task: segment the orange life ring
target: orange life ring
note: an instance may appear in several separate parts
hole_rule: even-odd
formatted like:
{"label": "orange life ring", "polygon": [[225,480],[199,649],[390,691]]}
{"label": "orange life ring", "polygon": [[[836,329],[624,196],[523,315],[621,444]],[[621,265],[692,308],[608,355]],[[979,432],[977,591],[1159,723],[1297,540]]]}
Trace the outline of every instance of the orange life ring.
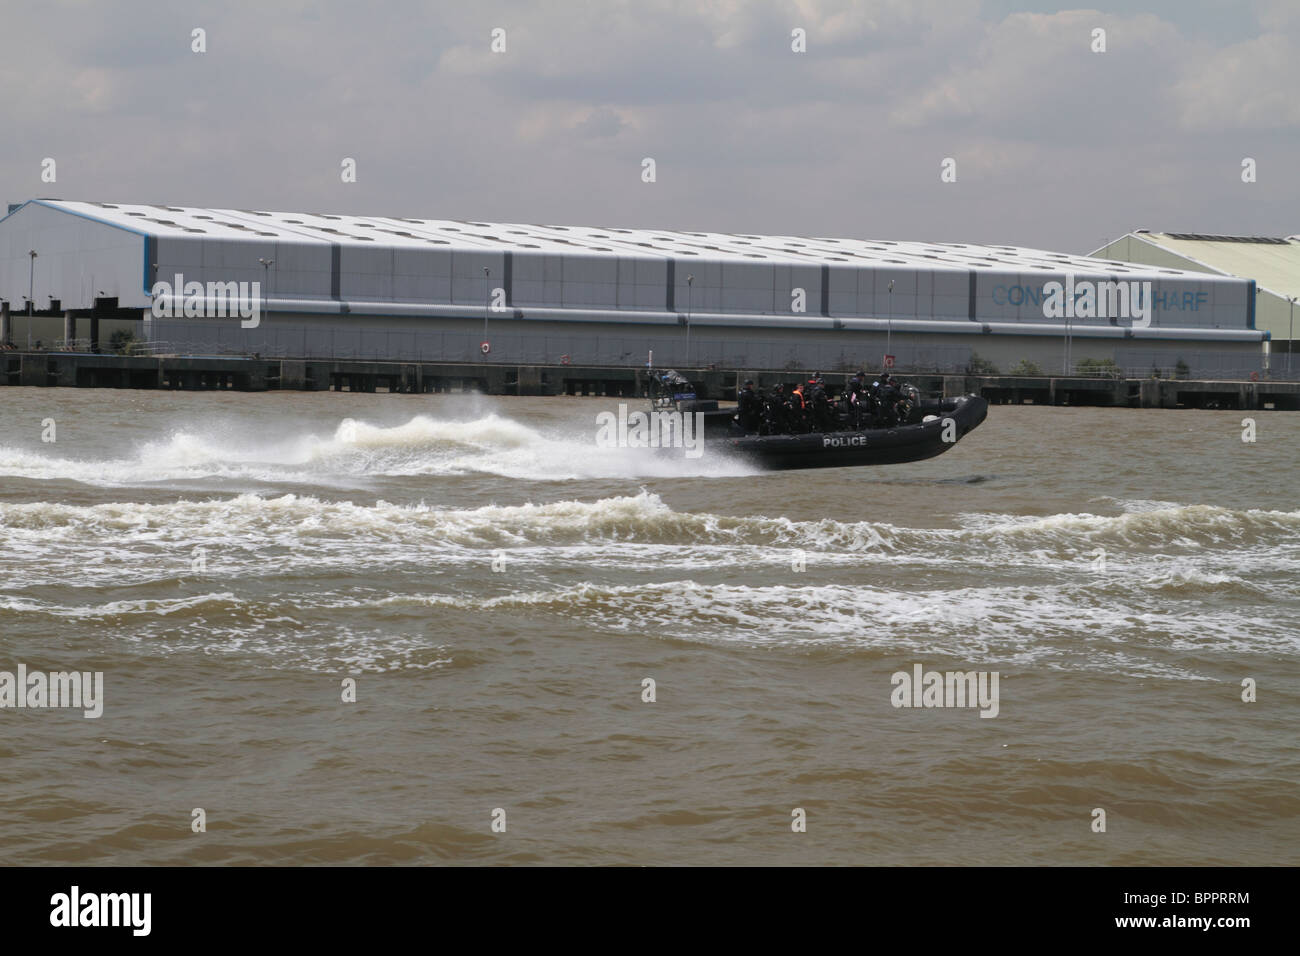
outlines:
{"label": "orange life ring", "polygon": [[560,361],[562,365],[570,365],[570,357],[567,353],[561,356]]}
{"label": "orange life ring", "polygon": [[1250,377],[1251,381],[1256,382],[1259,380],[1259,372],[1251,372]]}

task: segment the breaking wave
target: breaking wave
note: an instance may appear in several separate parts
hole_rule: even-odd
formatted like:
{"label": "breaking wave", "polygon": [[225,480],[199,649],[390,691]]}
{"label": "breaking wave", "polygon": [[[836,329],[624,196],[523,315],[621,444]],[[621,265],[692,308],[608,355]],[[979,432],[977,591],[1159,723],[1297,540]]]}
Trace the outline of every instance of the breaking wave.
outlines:
{"label": "breaking wave", "polygon": [[337,485],[342,480],[375,477],[484,474],[524,480],[579,480],[583,479],[690,476],[739,476],[753,473],[750,466],[715,454],[692,459],[651,449],[597,447],[594,423],[589,435],[560,432],[548,433],[494,413],[472,420],[450,420],[418,415],[399,425],[385,426],[344,418],[330,434],[294,433],[281,436],[251,436],[242,431],[174,431],[167,438],[141,443],[129,457],[104,460],[68,458],[20,448],[0,447],[0,476],[40,480],[71,480],[98,486],[130,486],[214,478],[272,483]]}
{"label": "breaking wave", "polygon": [[1300,636],[1282,624],[1245,611],[1224,612],[1199,620],[1193,636],[1178,608],[1136,608],[1132,602],[1115,601],[1082,583],[1048,587],[994,586],[912,591],[844,584],[749,586],[687,580],[631,585],[604,585],[586,582],[571,587],[482,598],[450,594],[394,595],[350,606],[382,608],[447,608],[463,611],[521,613],[576,620],[604,632],[650,633],[686,642],[723,641],[809,650],[823,647],[891,654],[965,655],[1023,665],[1035,663],[1090,670],[1105,669],[1199,679],[1202,675],[1185,667],[1184,652],[1212,645],[1228,651],[1294,654],[1300,647]]}
{"label": "breaking wave", "polygon": [[1300,544],[1300,512],[1230,509],[1199,504],[1117,515],[1061,514],[1047,516],[963,515],[957,528],[906,528],[884,522],[798,521],[783,517],[739,516],[673,510],[656,494],[644,491],[636,495],[518,505],[490,505],[469,509],[445,509],[423,504],[401,505],[381,501],[368,505],[289,494],[271,497],[249,494],[207,500],[160,503],[112,503],[84,506],[53,502],[0,503],[0,527],[13,539],[51,540],[96,537],[145,541],[163,536],[278,537],[286,542],[355,537],[471,547],[533,546],[609,542],[651,544],[763,545],[849,551],[929,549],[946,543],[990,549],[1082,551],[1097,545],[1185,549]]}
{"label": "breaking wave", "polygon": [[[259,649],[277,661],[352,660],[375,667],[440,666],[455,655],[393,622],[508,620],[550,617],[608,633],[654,633],[666,638],[846,651],[977,654],[1006,661],[1193,678],[1207,673],[1187,663],[1207,646],[1291,655],[1298,650],[1296,632],[1276,608],[1291,605],[1300,558],[1300,513],[1180,505],[1113,515],[961,516],[954,527],[912,528],[882,522],[790,519],[674,510],[656,493],[462,509],[379,501],[369,505],[290,494],[157,503],[0,503],[0,617],[47,626],[78,623],[162,647]],[[499,554],[506,556],[512,575],[486,573]],[[200,547],[208,553],[206,568],[193,569],[190,558]],[[365,587],[353,583],[360,568],[373,572]],[[1098,553],[1106,555],[1104,574],[1089,566]],[[795,559],[806,562],[806,574],[791,571]]]}

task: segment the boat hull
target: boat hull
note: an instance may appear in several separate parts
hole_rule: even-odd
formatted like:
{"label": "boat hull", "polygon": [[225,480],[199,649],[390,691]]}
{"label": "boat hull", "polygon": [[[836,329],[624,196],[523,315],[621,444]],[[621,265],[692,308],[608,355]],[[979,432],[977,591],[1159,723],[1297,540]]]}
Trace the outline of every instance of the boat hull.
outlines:
{"label": "boat hull", "polygon": [[729,454],[770,470],[895,464],[925,460],[947,452],[987,417],[987,401],[980,397],[970,395],[957,398],[922,402],[913,417],[937,416],[932,421],[921,421],[892,428],[782,435],[709,436],[706,444],[713,449],[726,449]]}

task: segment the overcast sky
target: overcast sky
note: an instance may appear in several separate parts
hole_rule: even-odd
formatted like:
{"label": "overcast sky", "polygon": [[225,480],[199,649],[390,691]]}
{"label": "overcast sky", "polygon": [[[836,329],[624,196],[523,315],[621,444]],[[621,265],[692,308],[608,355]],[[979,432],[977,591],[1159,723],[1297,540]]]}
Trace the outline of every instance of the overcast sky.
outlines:
{"label": "overcast sky", "polygon": [[[1132,229],[1275,235],[1300,234],[1300,1],[1173,0],[1095,10],[1002,0],[754,0],[479,2],[48,2],[0,11],[3,148],[0,175],[8,201],[37,197],[440,218],[891,239],[992,242],[1085,253]],[[191,52],[193,29],[206,30],[207,53]],[[343,158],[356,159],[356,183],[341,181]],[[40,181],[45,157],[56,160],[56,183]],[[1257,162],[1257,182],[1241,182],[1245,157]],[[956,161],[956,183],[941,182],[941,162]],[[491,52],[493,28],[504,28],[506,52]],[[806,31],[806,53],[791,51],[794,29]],[[656,182],[641,181],[644,158],[655,159]],[[1091,51],[1097,27],[1105,29],[1106,53]]]}

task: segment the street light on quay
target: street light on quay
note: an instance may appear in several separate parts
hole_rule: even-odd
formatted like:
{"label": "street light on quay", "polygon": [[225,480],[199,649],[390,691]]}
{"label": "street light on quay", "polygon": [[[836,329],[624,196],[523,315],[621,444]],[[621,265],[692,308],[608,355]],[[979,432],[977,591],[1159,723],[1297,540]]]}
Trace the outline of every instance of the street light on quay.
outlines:
{"label": "street light on quay", "polygon": [[484,266],[485,283],[486,287],[485,300],[484,323],[483,341],[481,347],[481,352],[484,361],[487,361],[487,355],[490,348],[488,337],[488,326],[490,305],[492,296],[492,291],[490,281],[490,269]]}
{"label": "street light on quay", "polygon": [[688,288],[688,304],[686,320],[686,363],[689,367],[691,360],[691,317],[693,274],[688,274],[686,279]]}
{"label": "street light on quay", "polygon": [[1068,308],[1064,317],[1064,332],[1063,365],[1062,374],[1068,377],[1071,373],[1072,351],[1072,331],[1070,311]]}
{"label": "street light on quay", "polygon": [[31,349],[31,330],[34,313],[34,263],[39,254],[34,249],[29,251],[30,262],[29,265],[29,293],[27,297],[27,314],[28,318],[27,327],[27,345],[29,352]]}
{"label": "street light on quay", "polygon": [[1287,360],[1287,371],[1289,376],[1292,367],[1291,356],[1294,349],[1294,310],[1297,297],[1293,296],[1289,296],[1290,310]]}
{"label": "street light on quay", "polygon": [[274,259],[259,257],[258,261],[262,266],[264,270],[263,317],[269,319],[269,267],[274,263]]}
{"label": "street light on quay", "polygon": [[1063,368],[1063,375],[1069,376],[1070,372],[1071,332],[1070,318],[1067,314],[1065,318],[1064,333]]}
{"label": "street light on quay", "polygon": [[891,348],[892,334],[892,294],[894,286],[894,280],[890,279],[888,287],[888,293],[887,334],[886,355],[892,354]]}
{"label": "street light on quay", "polygon": [[34,304],[34,261],[38,257],[38,253],[34,250],[29,250],[30,263],[29,266],[29,281],[28,308],[29,317],[32,313]]}

